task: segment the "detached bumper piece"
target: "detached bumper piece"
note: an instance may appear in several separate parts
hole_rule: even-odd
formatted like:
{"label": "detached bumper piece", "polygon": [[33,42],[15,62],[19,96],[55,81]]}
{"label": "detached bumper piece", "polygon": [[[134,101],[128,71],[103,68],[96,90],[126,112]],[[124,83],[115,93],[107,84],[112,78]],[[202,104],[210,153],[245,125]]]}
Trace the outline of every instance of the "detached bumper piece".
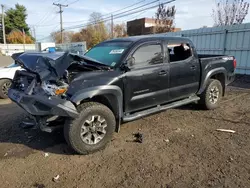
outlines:
{"label": "detached bumper piece", "polygon": [[10,89],[8,93],[9,98],[15,102],[30,114],[34,116],[51,116],[56,115],[54,116],[70,117],[74,118],[78,116],[78,113],[74,105],[69,101],[64,100],[57,97],[48,97],[36,95],[29,95],[14,89]]}

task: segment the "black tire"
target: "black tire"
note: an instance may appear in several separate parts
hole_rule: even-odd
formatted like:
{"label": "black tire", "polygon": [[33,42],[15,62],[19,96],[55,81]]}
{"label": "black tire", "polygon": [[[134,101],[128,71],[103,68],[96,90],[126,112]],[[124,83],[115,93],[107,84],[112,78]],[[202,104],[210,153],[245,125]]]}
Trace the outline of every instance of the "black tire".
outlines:
{"label": "black tire", "polygon": [[[200,96],[201,99],[200,99],[199,103],[203,109],[210,110],[211,110],[215,109],[219,107],[219,104],[222,98],[223,87],[222,86],[221,82],[219,80],[211,79],[210,79],[205,89],[201,95]],[[217,100],[214,99],[216,99],[215,95],[217,95],[217,94],[212,94],[214,90],[217,90],[218,92],[218,94]],[[217,93],[216,91],[215,93]]]}
{"label": "black tire", "polygon": [[[75,119],[70,119],[66,120],[64,128],[64,135],[65,139],[70,147],[78,153],[81,154],[86,155],[104,149],[111,139],[114,131],[115,131],[116,122],[115,117],[113,113],[109,108],[102,104],[94,102],[87,102],[82,104],[81,104],[78,109],[79,113],[79,117]],[[83,128],[81,127],[85,125],[88,120],[89,122],[91,117],[92,118],[99,115],[98,120],[102,118],[102,121],[105,120],[106,129],[103,128],[106,132],[103,137],[98,143],[94,144],[89,144],[85,142],[89,141],[89,137],[88,139],[84,138],[81,136]],[[90,134],[95,134],[97,133],[93,133],[89,130],[90,131],[84,135],[88,135],[84,137],[86,137]],[[92,126],[87,126],[90,127],[95,127],[98,125],[94,125]],[[93,138],[91,135],[91,142],[93,142],[92,138]],[[99,128],[94,128],[97,129]]]}
{"label": "black tire", "polygon": [[4,99],[8,98],[8,89],[10,88],[12,81],[8,79],[3,79],[1,80],[0,81],[0,98]]}

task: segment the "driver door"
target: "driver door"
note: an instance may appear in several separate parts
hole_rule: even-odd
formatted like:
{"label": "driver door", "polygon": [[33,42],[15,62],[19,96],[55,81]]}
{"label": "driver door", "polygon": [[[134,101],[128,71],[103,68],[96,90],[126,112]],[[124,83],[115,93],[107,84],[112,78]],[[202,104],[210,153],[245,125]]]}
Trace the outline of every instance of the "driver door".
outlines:
{"label": "driver door", "polygon": [[136,48],[129,57],[132,57],[134,60],[134,64],[129,66],[130,70],[125,75],[124,83],[125,103],[125,112],[128,113],[144,109],[150,107],[155,106],[162,103],[168,99],[168,66],[164,63],[166,59],[163,46],[161,41],[153,41],[151,42],[144,43],[136,47]]}

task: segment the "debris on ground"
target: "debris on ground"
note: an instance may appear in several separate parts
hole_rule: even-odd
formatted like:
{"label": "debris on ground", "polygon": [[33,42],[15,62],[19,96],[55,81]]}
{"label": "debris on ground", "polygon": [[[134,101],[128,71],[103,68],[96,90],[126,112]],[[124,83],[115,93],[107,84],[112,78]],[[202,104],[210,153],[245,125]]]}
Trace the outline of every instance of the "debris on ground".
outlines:
{"label": "debris on ground", "polygon": [[58,181],[60,176],[58,175],[52,178],[54,179],[51,179],[55,182],[57,182]]}
{"label": "debris on ground", "polygon": [[35,120],[29,117],[27,117],[18,125],[23,129],[29,129],[35,127],[36,123]]}
{"label": "debris on ground", "polygon": [[167,143],[171,142],[170,141],[169,139],[164,139],[163,141]]}
{"label": "debris on ground", "polygon": [[38,188],[45,188],[45,185],[43,184],[35,183],[33,186],[33,187]]}
{"label": "debris on ground", "polygon": [[138,132],[139,133],[135,133],[134,135],[135,139],[134,142],[142,143],[143,141],[143,134],[142,134]]}
{"label": "debris on ground", "polygon": [[4,157],[6,157],[8,154],[9,153],[5,153]]}
{"label": "debris on ground", "polygon": [[218,131],[222,132],[235,133],[237,131],[226,129],[215,129]]}
{"label": "debris on ground", "polygon": [[229,158],[229,162],[230,160],[231,162],[235,160],[230,156]]}
{"label": "debris on ground", "polygon": [[45,158],[49,156],[49,153],[44,153]]}
{"label": "debris on ground", "polygon": [[180,132],[181,130],[182,129],[178,128],[174,131],[176,132]]}

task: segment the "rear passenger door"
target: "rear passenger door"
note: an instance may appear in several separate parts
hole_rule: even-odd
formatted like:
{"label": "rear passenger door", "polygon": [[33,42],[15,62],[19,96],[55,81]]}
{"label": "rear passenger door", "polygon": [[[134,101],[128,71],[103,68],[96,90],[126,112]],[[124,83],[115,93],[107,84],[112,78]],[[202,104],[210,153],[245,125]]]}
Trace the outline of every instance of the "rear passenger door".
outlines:
{"label": "rear passenger door", "polygon": [[164,66],[164,62],[167,62],[162,43],[161,41],[152,41],[141,44],[134,49],[128,57],[134,58],[134,64],[129,66],[130,71],[126,72],[124,81],[125,105],[125,112],[127,113],[136,111],[160,104],[168,99],[168,66]]}
{"label": "rear passenger door", "polygon": [[170,71],[169,79],[170,83],[169,98],[171,101],[176,100],[188,97],[193,94],[194,94],[198,91],[199,87],[200,75],[200,64],[198,59],[194,55],[193,50],[189,43],[187,42],[179,41],[181,42],[172,41],[174,42],[169,41],[168,44],[169,53]]}

